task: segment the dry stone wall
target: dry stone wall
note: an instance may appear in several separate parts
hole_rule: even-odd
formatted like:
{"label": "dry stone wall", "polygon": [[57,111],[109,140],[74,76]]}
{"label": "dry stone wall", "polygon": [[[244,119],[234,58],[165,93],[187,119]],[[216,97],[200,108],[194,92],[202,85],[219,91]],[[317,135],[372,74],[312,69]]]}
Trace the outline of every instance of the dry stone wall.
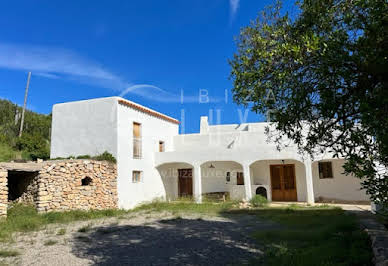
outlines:
{"label": "dry stone wall", "polygon": [[1,167],[0,168],[0,217],[6,216],[7,214],[8,196],[7,177],[7,170]]}
{"label": "dry stone wall", "polygon": [[[118,204],[117,193],[117,169],[116,164],[104,161],[84,160],[63,160],[59,161],[48,161],[41,163],[4,163],[0,165],[0,216],[6,215],[9,201],[9,188],[6,186],[12,186],[13,190],[22,188],[23,191],[19,197],[12,201],[36,205],[35,206],[39,212],[71,210],[82,209],[80,210],[99,209],[112,209],[117,208]],[[12,185],[9,181],[12,180]]]}
{"label": "dry stone wall", "polygon": [[87,160],[68,160],[66,161],[61,161],[46,163],[40,171],[37,180],[32,185],[36,186],[36,199],[35,204],[39,212],[49,211],[83,209],[83,210],[94,209],[106,209],[117,208],[117,168],[115,164],[106,162]]}

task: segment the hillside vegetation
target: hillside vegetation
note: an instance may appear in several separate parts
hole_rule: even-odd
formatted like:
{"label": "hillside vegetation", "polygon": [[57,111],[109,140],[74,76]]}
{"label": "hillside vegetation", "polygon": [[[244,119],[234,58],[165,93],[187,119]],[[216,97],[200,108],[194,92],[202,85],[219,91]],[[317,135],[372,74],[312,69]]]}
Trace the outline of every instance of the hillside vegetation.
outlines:
{"label": "hillside vegetation", "polygon": [[46,159],[49,158],[49,151],[51,119],[51,115],[45,115],[26,110],[25,115],[24,128],[22,137],[18,137],[19,130],[21,121],[22,107],[15,104],[10,101],[0,99],[0,161],[8,161],[16,159],[34,160],[38,158]]}

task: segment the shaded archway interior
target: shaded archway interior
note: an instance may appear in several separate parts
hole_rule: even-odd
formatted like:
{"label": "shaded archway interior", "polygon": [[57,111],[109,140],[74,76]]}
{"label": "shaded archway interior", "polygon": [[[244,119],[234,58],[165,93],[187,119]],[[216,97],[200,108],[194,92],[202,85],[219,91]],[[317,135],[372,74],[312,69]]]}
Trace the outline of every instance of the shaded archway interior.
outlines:
{"label": "shaded archway interior", "polygon": [[193,193],[193,165],[183,162],[175,162],[173,163],[168,163],[160,165],[157,168],[163,182],[164,187],[165,191],[165,196],[167,200],[174,200],[178,198],[183,196],[187,197],[191,197]]}

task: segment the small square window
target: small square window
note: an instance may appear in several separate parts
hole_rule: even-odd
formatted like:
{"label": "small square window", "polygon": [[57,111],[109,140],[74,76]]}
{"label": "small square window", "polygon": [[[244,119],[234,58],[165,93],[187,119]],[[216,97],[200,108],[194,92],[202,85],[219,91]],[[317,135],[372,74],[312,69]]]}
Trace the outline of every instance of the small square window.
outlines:
{"label": "small square window", "polygon": [[159,152],[164,152],[165,150],[165,145],[164,141],[159,141]]}
{"label": "small square window", "polygon": [[132,181],[133,183],[137,183],[141,182],[142,174],[142,172],[140,171],[133,171],[132,174]]}
{"label": "small square window", "polygon": [[319,178],[322,179],[333,178],[332,163],[333,162],[320,162],[318,163],[319,171]]}

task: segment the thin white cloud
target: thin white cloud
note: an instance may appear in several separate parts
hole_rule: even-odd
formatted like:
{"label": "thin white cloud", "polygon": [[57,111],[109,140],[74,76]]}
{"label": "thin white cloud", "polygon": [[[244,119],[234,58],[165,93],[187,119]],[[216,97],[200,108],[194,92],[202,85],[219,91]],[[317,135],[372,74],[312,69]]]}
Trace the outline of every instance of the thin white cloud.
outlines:
{"label": "thin white cloud", "polygon": [[53,79],[58,79],[61,78],[57,75],[49,73],[39,72],[34,72],[34,75],[39,76],[46,78]]}
{"label": "thin white cloud", "polygon": [[87,82],[89,81],[94,84],[98,83],[101,84],[100,86],[118,90],[125,88],[129,84],[120,77],[114,74],[99,64],[83,57],[69,50],[52,47],[36,46],[30,46],[0,43],[0,68],[4,68],[18,70],[31,71],[35,74],[49,78],[56,78],[63,77],[73,79],[80,79]]}
{"label": "thin white cloud", "polygon": [[235,16],[239,7],[239,4],[240,0],[229,0],[230,12],[231,19],[233,19]]}
{"label": "thin white cloud", "polygon": [[124,97],[129,93],[131,93],[153,101],[167,103],[213,103],[222,101],[222,98],[208,96],[204,97],[199,94],[197,96],[181,94],[176,94],[168,92],[156,86],[148,84],[137,84],[131,86],[124,90],[122,92],[119,96]]}
{"label": "thin white cloud", "polygon": [[[31,71],[33,76],[35,75],[50,79],[65,79],[74,81],[80,83],[99,87],[112,89],[116,91],[121,92],[119,96],[123,97],[129,93],[153,101],[167,103],[197,103],[201,102],[199,95],[193,96],[183,95],[183,102],[181,95],[171,93],[153,85],[143,84],[132,85],[122,78],[107,69],[100,64],[79,55],[70,50],[51,47],[8,44],[0,43],[0,68],[24,71]],[[218,98],[209,96],[209,102],[220,102]]]}

